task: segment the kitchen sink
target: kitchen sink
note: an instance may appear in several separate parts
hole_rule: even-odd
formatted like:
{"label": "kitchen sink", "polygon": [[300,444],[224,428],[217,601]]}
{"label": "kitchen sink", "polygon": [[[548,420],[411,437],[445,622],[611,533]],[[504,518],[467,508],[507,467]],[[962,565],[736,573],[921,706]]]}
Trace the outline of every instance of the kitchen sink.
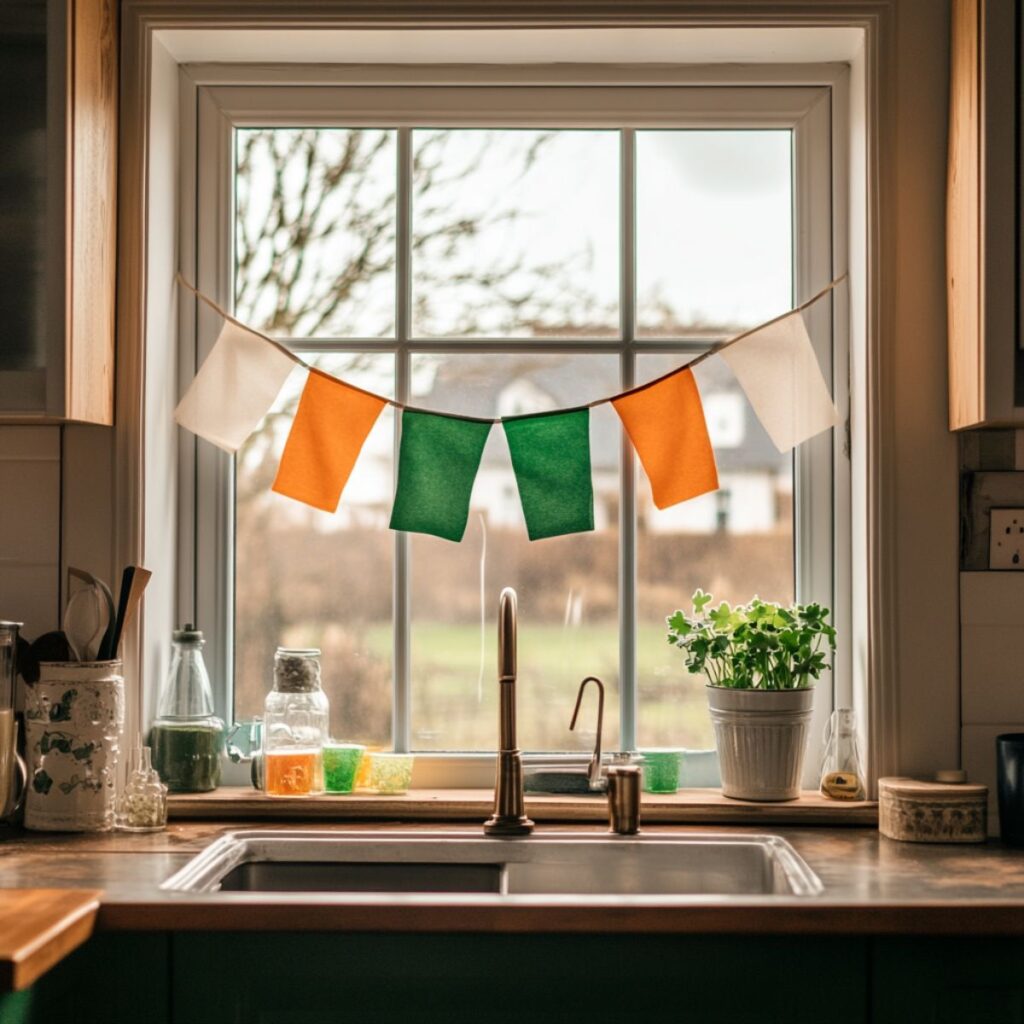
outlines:
{"label": "kitchen sink", "polygon": [[459,832],[337,831],[290,829],[233,831],[221,836],[164,883],[163,890],[201,894],[226,893],[329,893],[359,901],[371,894],[399,899],[457,894],[501,901],[566,897],[631,902],[656,898],[660,904],[697,896],[805,897],[822,893],[821,881],[787,841],[778,836],[701,833],[624,836],[552,832],[516,839],[495,840]]}

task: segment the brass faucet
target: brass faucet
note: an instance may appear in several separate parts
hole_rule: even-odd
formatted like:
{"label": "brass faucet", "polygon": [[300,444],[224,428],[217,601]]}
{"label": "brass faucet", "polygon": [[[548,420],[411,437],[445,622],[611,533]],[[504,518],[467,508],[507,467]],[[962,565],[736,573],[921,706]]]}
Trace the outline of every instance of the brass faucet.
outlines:
{"label": "brass faucet", "polygon": [[603,683],[597,677],[588,676],[581,682],[578,692],[575,706],[569,728],[574,731],[577,720],[584,692],[589,683],[594,683],[598,690],[598,710],[595,747],[588,768],[588,784],[591,791],[599,792],[605,790],[606,782],[602,777],[602,742],[604,699],[605,693]]}
{"label": "brass faucet", "polygon": [[525,814],[523,775],[521,755],[517,747],[516,734],[517,620],[517,597],[514,588],[505,588],[500,594],[498,628],[499,740],[493,814],[483,825],[484,834],[498,837],[528,835],[535,825]]}

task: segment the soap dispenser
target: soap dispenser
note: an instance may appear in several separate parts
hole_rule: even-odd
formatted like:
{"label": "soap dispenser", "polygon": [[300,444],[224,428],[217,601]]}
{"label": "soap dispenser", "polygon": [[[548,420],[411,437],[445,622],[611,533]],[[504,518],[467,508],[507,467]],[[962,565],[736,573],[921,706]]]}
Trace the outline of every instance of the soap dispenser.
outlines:
{"label": "soap dispenser", "polygon": [[212,791],[219,785],[225,724],[215,715],[209,676],[202,656],[203,634],[190,623],[183,628],[175,631],[172,638],[174,650],[171,667],[158,703],[158,716],[153,726],[150,741],[153,765],[170,791],[179,793]]}

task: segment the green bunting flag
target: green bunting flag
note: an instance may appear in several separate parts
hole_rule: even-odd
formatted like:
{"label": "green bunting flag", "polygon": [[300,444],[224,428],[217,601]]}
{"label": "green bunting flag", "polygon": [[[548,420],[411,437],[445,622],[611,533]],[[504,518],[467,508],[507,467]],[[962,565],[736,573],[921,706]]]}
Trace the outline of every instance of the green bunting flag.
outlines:
{"label": "green bunting flag", "polygon": [[508,443],[530,541],[594,529],[593,491],[591,473],[589,421],[589,408],[574,411],[510,418],[502,421]]}
{"label": "green bunting flag", "polygon": [[391,529],[429,534],[457,542],[462,539],[467,524],[472,488],[492,423],[404,409],[403,413],[397,488],[390,525]]}

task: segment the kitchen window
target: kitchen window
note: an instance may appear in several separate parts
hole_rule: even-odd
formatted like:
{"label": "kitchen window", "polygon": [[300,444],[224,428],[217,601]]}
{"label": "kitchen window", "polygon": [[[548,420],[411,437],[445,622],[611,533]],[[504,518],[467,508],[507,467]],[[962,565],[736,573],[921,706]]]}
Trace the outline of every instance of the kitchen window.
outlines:
{"label": "kitchen window", "polygon": [[[837,276],[833,261],[834,130],[829,87],[601,86],[247,86],[209,84],[184,119],[195,140],[183,186],[197,285],[253,327],[281,339],[311,363],[358,385],[418,406],[478,416],[507,415],[577,405],[658,376],[721,339],[787,310]],[[469,524],[462,544],[387,530],[394,481],[397,419],[388,408],[369,437],[335,516],[318,512],[269,491],[303,379],[296,373],[267,419],[234,459],[188,436],[181,455],[182,547],[193,554],[180,583],[179,614],[206,625],[222,714],[239,719],[260,713],[276,644],[321,647],[335,736],[429,754],[435,779],[455,783],[496,744],[495,617],[500,587],[514,585],[520,596],[520,743],[527,750],[580,750],[592,745],[593,733],[568,731],[579,679],[598,674],[608,688],[605,747],[714,745],[702,687],[665,640],[664,619],[700,585],[722,599],[819,600],[848,616],[848,461],[843,430],[815,438],[790,455],[777,454],[724,363],[709,359],[697,371],[722,483],[720,491],[659,512],[610,406],[597,407],[590,418],[596,530],[534,543],[527,539],[504,437],[493,429],[475,486]],[[806,314],[818,357],[845,415],[846,337],[827,296]],[[848,648],[840,647],[834,670],[818,684],[816,735],[834,704],[849,703]],[[200,309],[193,344],[182,347],[182,389],[216,338],[219,320]]]}

